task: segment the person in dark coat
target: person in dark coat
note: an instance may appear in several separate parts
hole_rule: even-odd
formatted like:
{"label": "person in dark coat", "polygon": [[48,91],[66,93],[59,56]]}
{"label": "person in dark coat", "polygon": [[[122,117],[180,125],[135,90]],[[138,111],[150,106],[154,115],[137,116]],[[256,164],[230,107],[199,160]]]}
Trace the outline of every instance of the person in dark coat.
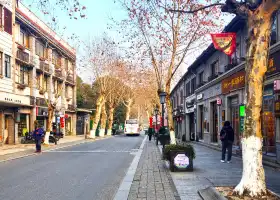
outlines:
{"label": "person in dark coat", "polygon": [[34,122],[35,129],[33,133],[33,136],[35,140],[36,148],[36,153],[40,153],[41,151],[41,145],[44,134],[44,130],[40,127],[37,121]]}
{"label": "person in dark coat", "polygon": [[151,141],[152,136],[153,136],[155,131],[154,130],[154,129],[150,127],[148,130],[149,141]]}
{"label": "person in dark coat", "polygon": [[221,162],[223,163],[225,162],[225,158],[226,150],[228,151],[227,156],[227,162],[229,163],[231,162],[232,152],[232,147],[234,140],[234,131],[232,127],[231,126],[229,121],[225,121],[224,125],[220,133],[220,138],[222,142],[222,157]]}

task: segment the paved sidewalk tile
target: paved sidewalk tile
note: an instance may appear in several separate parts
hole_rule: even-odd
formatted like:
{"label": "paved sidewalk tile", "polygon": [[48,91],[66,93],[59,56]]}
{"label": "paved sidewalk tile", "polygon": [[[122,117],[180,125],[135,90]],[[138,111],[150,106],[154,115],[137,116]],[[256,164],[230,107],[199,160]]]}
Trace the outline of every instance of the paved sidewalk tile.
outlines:
{"label": "paved sidewalk tile", "polygon": [[146,141],[136,172],[134,176],[133,182],[130,189],[128,200],[136,200],[140,199],[151,200],[176,200],[180,199],[178,195],[175,187],[173,183],[168,169],[165,167],[164,162],[161,158],[161,154],[156,146],[154,141]]}
{"label": "paved sidewalk tile", "polygon": [[[194,161],[194,172],[177,172],[171,173],[172,178],[175,185],[180,196],[181,200],[201,200],[200,196],[198,195],[197,191],[211,186],[236,186],[241,179],[242,171],[242,159],[233,157],[232,163],[220,163],[221,152],[200,145],[194,144],[193,145],[196,151],[196,158]],[[265,167],[266,180],[268,189],[270,189],[274,192],[280,194],[280,172],[268,167]]]}

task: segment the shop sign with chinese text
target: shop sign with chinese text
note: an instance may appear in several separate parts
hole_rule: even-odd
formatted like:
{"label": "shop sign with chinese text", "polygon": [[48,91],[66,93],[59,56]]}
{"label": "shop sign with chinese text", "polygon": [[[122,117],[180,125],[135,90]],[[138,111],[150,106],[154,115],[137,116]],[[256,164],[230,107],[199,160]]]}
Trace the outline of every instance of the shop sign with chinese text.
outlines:
{"label": "shop sign with chinese text", "polygon": [[278,101],[275,101],[275,110],[274,108],[275,117],[279,117],[280,115],[280,100],[276,100]]}
{"label": "shop sign with chinese text", "polygon": [[266,74],[269,75],[271,75],[272,74],[280,71],[280,54],[279,52],[275,52],[277,53],[272,54],[269,59],[268,64],[267,70]]}
{"label": "shop sign with chinese text", "polygon": [[238,72],[227,78],[222,81],[222,93],[225,94],[237,89],[241,88],[245,86],[245,70]]}

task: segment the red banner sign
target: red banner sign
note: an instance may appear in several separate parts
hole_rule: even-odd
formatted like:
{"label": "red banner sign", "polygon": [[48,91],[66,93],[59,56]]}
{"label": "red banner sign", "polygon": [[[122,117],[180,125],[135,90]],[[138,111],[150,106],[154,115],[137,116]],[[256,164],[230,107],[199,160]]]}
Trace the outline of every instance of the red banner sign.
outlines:
{"label": "red banner sign", "polygon": [[225,53],[226,55],[231,56],[234,52],[236,48],[236,33],[220,33],[216,34],[211,34],[213,44],[214,44],[215,49],[219,50]]}
{"label": "red banner sign", "polygon": [[151,117],[150,116],[149,121],[150,128],[153,128],[153,117]]}
{"label": "red banner sign", "polygon": [[65,122],[64,124],[65,120],[64,122],[64,117],[60,117],[60,127],[63,128],[64,128]]}

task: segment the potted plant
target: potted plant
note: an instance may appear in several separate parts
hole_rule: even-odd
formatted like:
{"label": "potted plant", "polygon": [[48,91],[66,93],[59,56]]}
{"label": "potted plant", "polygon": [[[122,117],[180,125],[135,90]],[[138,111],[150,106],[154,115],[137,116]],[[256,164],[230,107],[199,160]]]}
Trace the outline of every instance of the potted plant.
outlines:
{"label": "potted plant", "polygon": [[22,90],[25,89],[26,86],[23,84],[19,84],[18,83],[17,88]]}
{"label": "potted plant", "polygon": [[39,60],[41,61],[45,61],[47,59],[43,57],[40,57]]}
{"label": "potted plant", "polygon": [[187,143],[183,143],[185,144],[176,144],[166,145],[164,149],[163,150],[163,158],[169,161],[169,163],[170,171],[174,172],[175,171],[193,171],[193,159],[195,159],[195,151],[192,145],[191,145]]}
{"label": "potted plant", "polygon": [[19,44],[18,45],[18,49],[25,50],[25,47],[23,45]]}
{"label": "potted plant", "polygon": [[44,95],[45,92],[42,88],[40,91],[39,89],[39,94],[42,95]]}

